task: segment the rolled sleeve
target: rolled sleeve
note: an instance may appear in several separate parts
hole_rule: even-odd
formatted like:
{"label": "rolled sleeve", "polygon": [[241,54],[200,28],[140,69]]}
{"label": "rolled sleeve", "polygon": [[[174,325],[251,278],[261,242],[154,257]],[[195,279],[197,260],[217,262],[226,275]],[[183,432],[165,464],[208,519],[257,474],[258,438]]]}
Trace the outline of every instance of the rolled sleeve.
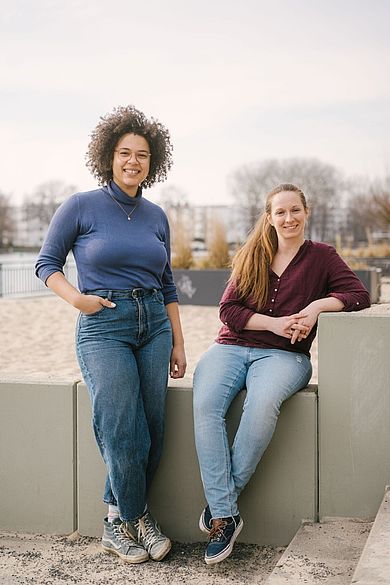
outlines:
{"label": "rolled sleeve", "polygon": [[334,297],[340,300],[344,305],[343,311],[348,312],[361,310],[369,307],[371,303],[369,293],[361,281],[338,254],[334,248],[330,248],[330,256],[328,266],[328,297]]}
{"label": "rolled sleeve", "polygon": [[344,304],[343,311],[345,312],[358,311],[370,307],[370,296],[367,290],[362,291],[358,291],[351,293],[330,293],[327,297],[333,297],[338,299]]}
{"label": "rolled sleeve", "polygon": [[239,298],[235,285],[231,281],[225,290],[220,303],[219,314],[220,319],[224,325],[234,332],[239,333],[244,330],[248,320],[256,313],[247,306],[245,306]]}

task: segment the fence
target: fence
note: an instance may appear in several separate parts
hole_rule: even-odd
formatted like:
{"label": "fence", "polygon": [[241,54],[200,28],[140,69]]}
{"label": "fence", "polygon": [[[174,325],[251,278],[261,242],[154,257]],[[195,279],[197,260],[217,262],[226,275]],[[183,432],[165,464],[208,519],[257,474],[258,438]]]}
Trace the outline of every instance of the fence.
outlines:
{"label": "fence", "polygon": [[[40,280],[35,276],[34,269],[34,263],[30,260],[18,260],[15,261],[0,263],[0,297],[14,297],[26,295],[35,295],[50,294],[50,292]],[[180,301],[187,303],[186,295],[192,298],[192,294],[188,294],[188,286],[192,283],[182,282],[184,272],[190,274],[192,280],[196,273],[204,272],[204,271],[191,271],[175,270],[175,279],[178,285]],[[355,258],[354,261],[359,261],[363,264],[381,269],[381,275],[386,276],[390,275],[390,258]],[[211,287],[215,289],[218,299],[214,304],[218,304],[218,301],[221,295],[228,276],[223,276],[221,270],[209,271],[205,272],[207,276],[208,283],[207,287],[208,295],[210,295],[210,278],[212,278],[213,273],[217,273],[218,281],[217,286]],[[66,262],[64,269],[65,277],[75,286],[77,286],[77,271],[73,258]],[[210,304],[209,300],[205,303],[194,299],[193,304]],[[371,292],[369,284],[362,279],[363,282]],[[378,302],[375,295],[372,295],[373,302]],[[181,290],[184,285],[187,285],[187,290]],[[347,261],[352,259],[345,258]]]}
{"label": "fence", "polygon": [[[0,297],[14,297],[26,295],[35,295],[50,294],[50,290],[44,285],[44,283],[35,276],[34,265],[31,261],[20,261],[13,262],[0,263]],[[77,276],[76,267],[73,261],[68,261],[64,268],[65,277],[75,286],[77,282]]]}

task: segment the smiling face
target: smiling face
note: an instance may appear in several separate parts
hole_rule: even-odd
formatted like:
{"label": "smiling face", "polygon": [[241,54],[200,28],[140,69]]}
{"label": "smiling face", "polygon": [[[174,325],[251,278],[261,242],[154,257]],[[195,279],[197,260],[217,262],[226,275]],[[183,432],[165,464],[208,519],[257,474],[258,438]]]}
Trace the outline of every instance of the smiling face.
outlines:
{"label": "smiling face", "polygon": [[292,242],[303,243],[304,239],[304,231],[305,225],[308,215],[308,211],[305,207],[298,193],[290,191],[281,191],[273,196],[271,202],[271,211],[268,215],[268,221],[275,229],[279,243],[284,242]]}
{"label": "smiling face", "polygon": [[136,195],[139,184],[146,178],[149,172],[150,164],[150,149],[147,140],[142,136],[130,133],[122,135],[115,148],[112,167],[113,173],[113,179],[118,186],[127,194],[133,197]]}

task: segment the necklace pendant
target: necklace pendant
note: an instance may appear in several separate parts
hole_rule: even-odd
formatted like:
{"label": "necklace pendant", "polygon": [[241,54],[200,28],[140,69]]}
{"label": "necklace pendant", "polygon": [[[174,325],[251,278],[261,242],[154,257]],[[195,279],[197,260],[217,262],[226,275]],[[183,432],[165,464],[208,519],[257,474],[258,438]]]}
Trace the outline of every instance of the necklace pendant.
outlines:
{"label": "necklace pendant", "polygon": [[132,220],[131,219],[131,217],[129,216],[127,216],[128,221]]}

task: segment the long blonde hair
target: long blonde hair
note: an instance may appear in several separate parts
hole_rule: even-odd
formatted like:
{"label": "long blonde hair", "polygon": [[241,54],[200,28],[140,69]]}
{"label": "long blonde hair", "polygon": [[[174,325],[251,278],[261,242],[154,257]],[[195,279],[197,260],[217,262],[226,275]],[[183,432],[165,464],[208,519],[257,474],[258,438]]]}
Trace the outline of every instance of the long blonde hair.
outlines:
{"label": "long blonde hair", "polygon": [[232,272],[229,280],[235,282],[240,298],[245,299],[251,296],[259,310],[265,306],[268,295],[269,285],[269,270],[278,248],[278,241],[275,228],[268,222],[268,217],[271,212],[272,199],[277,194],[284,191],[293,192],[298,194],[305,210],[307,211],[307,204],[305,196],[302,190],[293,184],[285,183],[276,186],[266,195],[265,208],[245,242],[233,257],[232,264]]}

